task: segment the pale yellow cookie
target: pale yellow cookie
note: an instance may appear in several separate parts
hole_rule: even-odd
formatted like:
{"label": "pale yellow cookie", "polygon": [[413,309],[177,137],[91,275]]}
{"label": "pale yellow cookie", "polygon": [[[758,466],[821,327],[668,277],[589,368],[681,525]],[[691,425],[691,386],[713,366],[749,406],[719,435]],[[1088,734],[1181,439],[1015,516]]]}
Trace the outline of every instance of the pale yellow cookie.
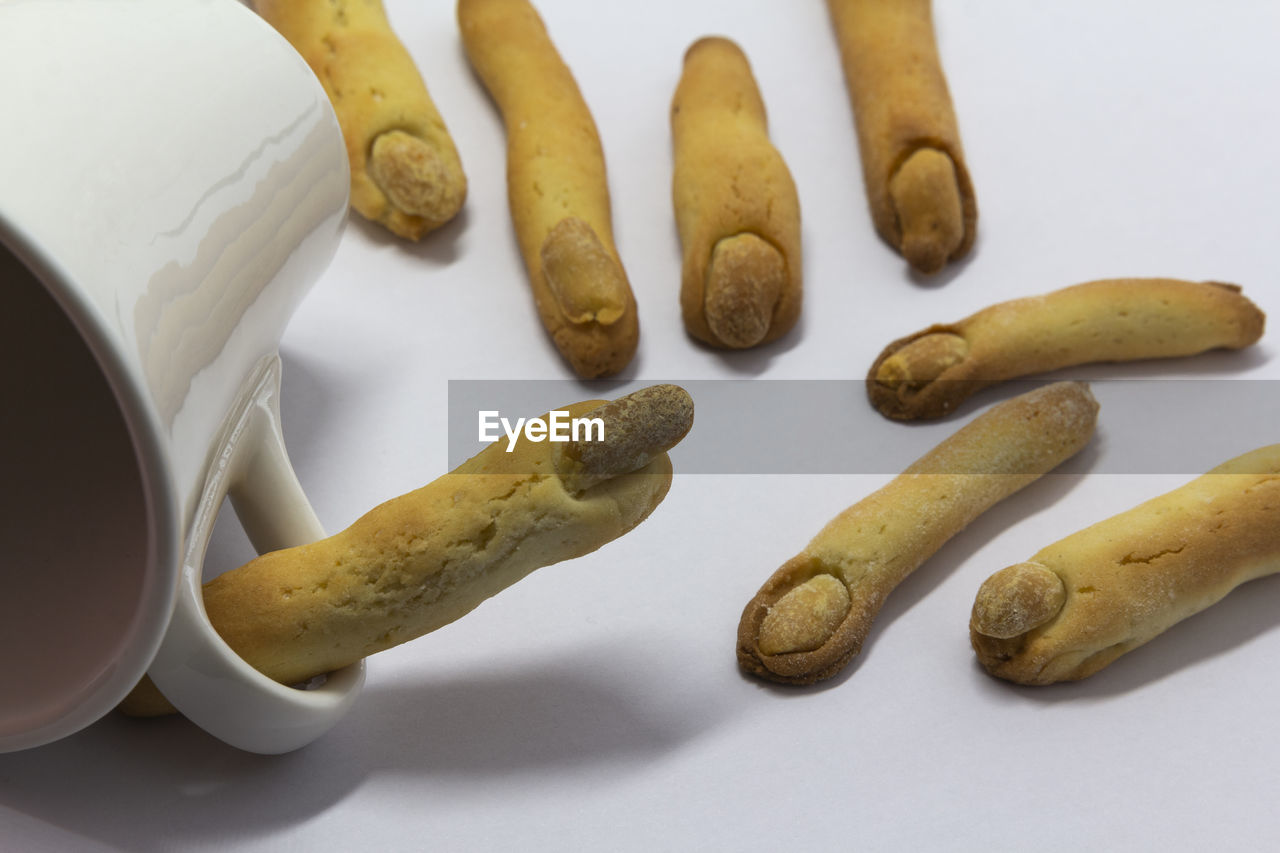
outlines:
{"label": "pale yellow cookie", "polygon": [[467,186],[457,150],[415,64],[389,23],[381,0],[253,0],[253,8],[291,43],[316,73],[333,106],[344,136],[351,173],[351,206],[365,218],[381,223],[398,236],[415,240],[452,219],[464,203]]}
{"label": "pale yellow cookie", "polygon": [[1017,683],[1038,685],[1085,678],[1184,619],[1218,602],[1240,583],[1280,571],[1280,445],[1270,445],[1231,460],[1182,487],[1080,531],[1041,550],[1028,561],[1011,566],[987,578],[977,593],[970,624],[971,642],[981,664],[993,675]]}
{"label": "pale yellow cookie", "polygon": [[866,191],[876,231],[920,272],[933,273],[966,254],[976,239],[977,200],[964,157],[954,108],[937,49],[930,0],[826,0],[837,39],[855,119]]}
{"label": "pale yellow cookie", "polygon": [[507,135],[507,173],[510,210],[541,321],[561,354],[583,379],[616,374],[629,363],[638,345],[639,325],[634,297],[614,244],[604,155],[596,126],[570,70],[562,60],[535,9],[527,0],[459,0],[457,13],[467,57],[501,112]]}
{"label": "pale yellow cookie", "polygon": [[935,325],[893,342],[882,351],[869,370],[866,386],[871,403],[883,414],[894,419],[934,418],[944,416],[974,392],[1001,381],[1082,364],[1193,355],[1214,348],[1243,348],[1262,337],[1266,316],[1235,285],[1167,279],[1115,279],[1084,283],[1046,294],[996,304],[956,323]]}
{"label": "pale yellow cookie", "polygon": [[681,304],[685,327],[695,338],[718,347],[743,348],[773,341],[791,330],[799,315],[802,297],[802,268],[799,199],[787,165],[769,139],[764,105],[745,55],[737,45],[725,38],[709,37],[695,42],[685,54],[684,69],[670,109],[674,151],[673,197],[676,221],[683,249]]}

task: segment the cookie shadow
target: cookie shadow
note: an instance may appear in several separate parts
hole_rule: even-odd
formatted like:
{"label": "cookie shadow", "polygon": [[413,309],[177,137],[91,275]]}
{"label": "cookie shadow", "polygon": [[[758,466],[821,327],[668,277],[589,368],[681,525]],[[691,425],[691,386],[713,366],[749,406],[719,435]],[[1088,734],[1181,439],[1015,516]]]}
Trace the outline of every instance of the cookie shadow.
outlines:
{"label": "cookie shadow", "polygon": [[461,254],[462,237],[469,225],[470,217],[468,206],[465,202],[458,213],[448,222],[425,234],[417,241],[397,236],[381,224],[369,220],[352,210],[349,215],[347,227],[360,233],[363,239],[376,248],[402,251],[434,266],[448,266],[457,261]]}
{"label": "cookie shadow", "polygon": [[[1082,474],[1054,472],[1042,477],[986,511],[968,526],[949,540],[918,569],[906,578],[886,600],[864,644],[860,657],[872,653],[883,632],[890,629],[894,622],[905,615],[928,594],[949,578],[960,572],[975,554],[1003,532],[1051,508],[1081,482]],[[983,565],[970,568],[971,585],[975,594],[982,581],[993,572],[1004,566]],[[961,616],[967,620],[967,611]]]}
{"label": "cookie shadow", "polygon": [[767,371],[774,361],[783,356],[798,345],[805,336],[806,315],[802,312],[793,327],[781,337],[766,344],[740,349],[729,349],[714,347],[687,334],[687,339],[698,349],[715,355],[720,365],[732,373],[745,377],[753,377],[763,375]]}
{"label": "cookie shadow", "polygon": [[903,259],[906,275],[909,281],[916,287],[930,290],[944,287],[963,274],[979,253],[982,236],[979,232],[967,253],[959,259],[950,261],[939,272],[930,274],[922,273],[912,267]]}
{"label": "cookie shadow", "polygon": [[678,697],[661,685],[644,684],[643,679],[618,677],[621,672],[645,672],[644,660],[629,661],[629,649],[617,646],[587,651],[570,659],[550,660],[533,670],[492,666],[481,671],[410,684],[393,684],[371,687],[358,710],[359,732],[350,733],[342,761],[370,773],[392,770],[402,773],[501,779],[524,776],[535,779],[550,769],[607,764],[646,764],[697,736],[708,725],[705,710],[689,693]]}
{"label": "cookie shadow", "polygon": [[229,833],[249,838],[268,837],[330,809],[376,776],[434,777],[445,783],[463,777],[491,783],[535,784],[549,769],[641,765],[695,737],[715,719],[694,696],[622,674],[647,671],[642,642],[637,639],[543,660],[533,667],[493,666],[477,672],[407,683],[371,684],[348,717],[318,742],[294,753],[274,757],[244,753],[213,739],[181,717],[137,721],[113,714],[75,735],[50,745],[0,757],[0,805],[79,836],[140,853],[172,849],[182,841],[204,844],[226,839]]}

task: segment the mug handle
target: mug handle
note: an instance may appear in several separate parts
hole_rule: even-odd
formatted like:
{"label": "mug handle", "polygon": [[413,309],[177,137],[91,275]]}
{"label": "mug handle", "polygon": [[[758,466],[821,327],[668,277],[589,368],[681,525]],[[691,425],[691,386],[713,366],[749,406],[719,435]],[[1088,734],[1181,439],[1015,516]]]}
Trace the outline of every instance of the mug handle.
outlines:
{"label": "mug handle", "polygon": [[204,730],[239,749],[262,754],[278,754],[298,749],[323,735],[347,713],[364,683],[365,669],[363,660],[328,675],[322,686],[301,690],[280,684],[252,668],[223,641],[209,621],[202,598],[202,565],[217,514],[228,492],[246,534],[259,553],[315,541],[326,536],[295,475],[283,442],[279,405],[280,363],[278,355],[269,356],[246,386],[239,413],[215,447],[216,455],[207,477],[185,552],[175,608],[166,635],[148,673],[158,688],[175,707]]}

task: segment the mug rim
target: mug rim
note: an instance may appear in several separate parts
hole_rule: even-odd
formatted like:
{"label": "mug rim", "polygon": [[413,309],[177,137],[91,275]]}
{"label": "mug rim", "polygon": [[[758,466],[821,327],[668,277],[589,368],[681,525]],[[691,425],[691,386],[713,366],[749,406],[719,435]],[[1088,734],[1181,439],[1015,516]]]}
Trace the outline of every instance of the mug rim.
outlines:
{"label": "mug rim", "polygon": [[69,707],[54,710],[30,727],[0,732],[0,753],[43,745],[80,731],[112,711],[142,678],[163,642],[176,601],[181,567],[180,496],[175,493],[173,467],[162,439],[162,428],[147,404],[148,393],[118,347],[97,305],[74,285],[75,277],[4,209],[0,201],[0,246],[9,251],[56,302],[91,354],[116,403],[131,442],[143,496],[146,522],[147,565],[129,634],[123,637],[122,651],[105,674]]}

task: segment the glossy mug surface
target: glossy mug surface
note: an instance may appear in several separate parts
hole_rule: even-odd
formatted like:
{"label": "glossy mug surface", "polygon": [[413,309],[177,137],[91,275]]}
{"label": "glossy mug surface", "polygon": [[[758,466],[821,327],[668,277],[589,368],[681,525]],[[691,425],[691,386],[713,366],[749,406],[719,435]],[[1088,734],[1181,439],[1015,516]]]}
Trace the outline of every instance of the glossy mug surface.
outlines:
{"label": "glossy mug surface", "polygon": [[147,670],[166,696],[190,719],[235,746],[261,752],[284,752],[318,737],[342,715],[364,678],[360,665],[336,674],[315,691],[286,688],[260,675],[231,653],[209,625],[200,596],[203,550],[224,496],[230,494],[247,532],[260,551],[312,540],[324,535],[292,472],[280,436],[276,395],[279,377],[278,343],[291,312],[331,259],[345,221],[349,175],[341,135],[323,90],[300,58],[272,29],[234,0],[0,0],[0,96],[6,129],[0,140],[0,543],[0,752],[36,746],[74,733],[111,710]]}

